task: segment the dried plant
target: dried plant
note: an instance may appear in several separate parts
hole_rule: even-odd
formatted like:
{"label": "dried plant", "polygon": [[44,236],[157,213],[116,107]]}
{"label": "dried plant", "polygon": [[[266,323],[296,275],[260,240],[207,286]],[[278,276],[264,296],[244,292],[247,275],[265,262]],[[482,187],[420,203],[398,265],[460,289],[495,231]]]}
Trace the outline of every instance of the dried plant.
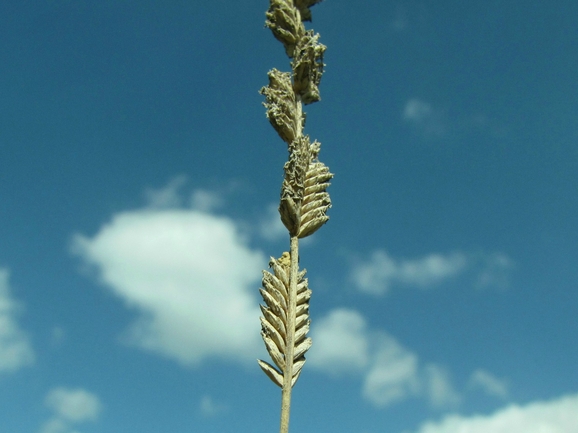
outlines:
{"label": "dried plant", "polygon": [[318,88],[323,72],[323,55],[326,47],[318,42],[320,36],[304,28],[303,21],[311,21],[310,7],[322,0],[271,0],[266,16],[266,25],[284,46],[286,53],[291,60],[292,73],[283,72],[273,69],[268,73],[270,84],[260,90],[265,97],[268,119],[281,138],[288,145],[289,157],[285,164],[279,209],[281,220],[290,234],[290,252],[284,252],[279,259],[271,258],[269,265],[273,272],[263,271],[261,294],[266,305],[261,307],[262,337],[275,366],[259,359],[258,364],[271,380],[282,389],[281,422],[280,433],[288,433],[291,391],[300,374],[305,362],[305,352],[311,347],[312,341],[306,336],[310,326],[309,313],[309,301],[311,294],[305,274],[306,270],[299,271],[299,239],[309,236],[319,229],[329,218],[326,214],[332,203],[326,190],[333,175],[325,165],[319,161],[320,143],[316,141],[311,143],[309,137],[303,134],[305,119],[302,106],[321,100]]}

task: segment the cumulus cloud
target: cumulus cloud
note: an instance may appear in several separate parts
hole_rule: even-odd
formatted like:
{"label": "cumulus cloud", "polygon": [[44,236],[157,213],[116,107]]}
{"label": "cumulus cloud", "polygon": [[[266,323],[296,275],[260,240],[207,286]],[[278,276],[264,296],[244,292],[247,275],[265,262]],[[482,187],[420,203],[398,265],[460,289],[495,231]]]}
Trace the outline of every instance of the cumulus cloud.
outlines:
{"label": "cumulus cloud", "polygon": [[310,365],[325,369],[333,373],[339,373],[362,370],[368,363],[369,340],[367,326],[363,317],[355,311],[346,309],[335,309],[324,317],[315,321],[311,334],[316,344],[308,361]]}
{"label": "cumulus cloud", "polygon": [[486,394],[504,399],[508,397],[508,387],[506,381],[498,379],[490,373],[482,369],[478,369],[472,373],[469,382],[470,387],[476,389],[480,389],[486,393]]}
{"label": "cumulus cloud", "polygon": [[459,399],[451,384],[448,374],[440,367],[433,364],[421,366],[416,355],[404,347],[393,337],[384,331],[370,329],[362,315],[356,311],[342,308],[330,311],[326,316],[314,322],[311,333],[314,343],[308,357],[308,365],[323,372],[333,374],[354,374],[360,376],[362,381],[362,395],[375,406],[385,407],[408,398],[421,396],[427,398],[434,407],[453,405]]}
{"label": "cumulus cloud", "polygon": [[54,412],[52,418],[45,422],[39,433],[76,433],[75,425],[90,421],[96,421],[102,409],[101,402],[97,396],[83,389],[75,389],[60,387],[50,390],[45,399],[45,405]]}
{"label": "cumulus cloud", "polygon": [[131,308],[138,312],[139,316],[124,336],[125,340],[144,349],[164,355],[186,365],[196,365],[208,357],[230,358],[239,361],[254,361],[255,353],[262,350],[258,327],[259,310],[256,290],[266,260],[261,252],[250,248],[233,220],[197,210],[171,209],[146,209],[117,214],[92,237],[79,234],[74,236],[72,251],[98,270],[100,281]]}
{"label": "cumulus cloud", "polygon": [[417,356],[400,345],[393,337],[382,331],[375,338],[375,351],[370,368],[364,379],[363,390],[363,395],[375,405],[384,407],[407,398],[420,392],[422,387],[419,379],[418,362]]}
{"label": "cumulus cloud", "polygon": [[9,282],[9,274],[8,270],[4,268],[0,268],[0,372],[9,372],[17,370],[24,366],[31,365],[34,361],[34,353],[27,334],[20,327],[17,321],[17,316],[20,310],[20,306],[11,296]]}
{"label": "cumulus cloud", "polygon": [[376,250],[365,260],[354,260],[350,275],[350,279],[357,289],[363,292],[375,295],[384,295],[394,286],[406,286],[424,288],[430,288],[450,279],[467,272],[474,277],[473,286],[477,288],[491,287],[502,288],[507,288],[510,273],[514,266],[512,260],[506,255],[502,253],[482,254],[469,254],[458,252],[447,254],[433,253],[420,258],[410,259],[396,259],[383,250]]}
{"label": "cumulus cloud", "polygon": [[414,433],[544,433],[572,433],[577,431],[578,421],[578,394],[575,394],[544,402],[534,402],[524,406],[510,405],[490,415],[477,415],[469,417],[456,415],[450,415],[437,422],[426,422]]}
{"label": "cumulus cloud", "polygon": [[422,258],[410,260],[395,260],[384,250],[378,250],[373,252],[368,260],[364,262],[358,261],[353,268],[351,274],[351,279],[360,291],[376,295],[385,294],[394,283],[425,288],[439,283],[462,272],[466,268],[468,261],[465,255],[461,253],[453,253],[448,255],[436,254],[431,254]]}

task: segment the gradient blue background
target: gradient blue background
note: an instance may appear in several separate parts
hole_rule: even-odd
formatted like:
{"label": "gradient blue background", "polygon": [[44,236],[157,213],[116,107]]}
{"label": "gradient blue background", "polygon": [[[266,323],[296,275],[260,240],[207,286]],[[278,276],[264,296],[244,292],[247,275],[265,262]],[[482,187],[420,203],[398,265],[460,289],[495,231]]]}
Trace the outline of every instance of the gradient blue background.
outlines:
{"label": "gradient blue background", "polygon": [[[328,375],[307,366],[294,392],[291,431],[365,433],[416,431],[423,422],[442,419],[445,414],[490,414],[513,403],[523,405],[578,393],[578,229],[578,79],[578,4],[574,1],[538,2],[488,1],[327,1],[313,7],[313,28],[327,47],[320,103],[307,107],[306,132],[323,143],[321,158],[333,171],[331,219],[302,250],[301,263],[310,271],[312,322],[336,308],[355,308],[373,329],[385,329],[422,361],[444,366],[461,402],[435,408],[420,394],[386,406],[375,405],[362,396],[359,374]],[[161,189],[181,175],[185,194],[201,188],[223,199],[216,213],[253,228],[278,196],[287,151],[265,118],[260,90],[270,68],[290,69],[282,47],[263,26],[267,1],[37,1],[3,2],[0,8],[0,267],[9,272],[10,297],[20,306],[11,316],[28,339],[35,361],[14,370],[0,371],[0,430],[7,433],[38,432],[53,415],[44,398],[53,387],[82,388],[98,396],[103,408],[95,421],[72,424],[67,432],[265,432],[277,429],[280,394],[254,364],[247,367],[219,357],[191,367],[123,343],[119,337],[139,313],[105,289],[71,248],[75,233],[93,238],[115,215],[147,206],[146,190]],[[459,252],[473,264],[425,289],[395,282],[386,294],[376,296],[359,291],[350,275],[378,249],[400,261]],[[509,385],[503,399],[467,389],[471,373],[481,367]],[[498,254],[509,260],[490,284],[475,284],[488,259]],[[278,257],[287,245],[286,239],[271,241],[249,234],[248,246]],[[218,403],[214,412],[201,409],[204,395]]]}

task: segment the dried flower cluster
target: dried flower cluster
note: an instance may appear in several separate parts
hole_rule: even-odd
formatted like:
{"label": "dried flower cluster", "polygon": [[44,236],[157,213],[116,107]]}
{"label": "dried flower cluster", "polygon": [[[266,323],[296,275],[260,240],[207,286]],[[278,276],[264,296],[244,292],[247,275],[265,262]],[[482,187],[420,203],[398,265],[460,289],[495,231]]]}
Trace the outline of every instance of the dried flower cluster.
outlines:
{"label": "dried flower cluster", "polygon": [[292,388],[299,376],[305,361],[304,353],[311,347],[311,339],[306,337],[309,327],[309,301],[311,294],[305,274],[306,270],[299,271],[298,243],[300,238],[312,235],[330,218],[326,214],[331,205],[331,200],[326,190],[333,175],[325,165],[319,161],[320,143],[303,134],[305,119],[302,106],[320,101],[319,86],[324,66],[323,57],[326,47],[319,43],[319,35],[305,28],[302,22],[311,20],[310,7],[322,0],[270,0],[270,6],[266,14],[266,25],[283,45],[291,61],[292,73],[284,72],[274,69],[268,73],[269,85],[260,90],[264,96],[268,119],[281,138],[288,145],[289,157],[285,165],[279,210],[281,219],[290,234],[290,252],[286,252],[278,259],[271,258],[270,265],[273,273],[264,270],[261,293],[266,305],[261,307],[262,336],[274,366],[259,359],[259,364],[268,377],[282,389],[281,433],[288,432],[289,412]]}
{"label": "dried flower cluster", "polygon": [[[271,258],[270,266],[274,271],[274,275],[264,270],[263,283],[265,289],[261,289],[261,293],[267,306],[260,306],[264,317],[261,318],[262,328],[262,335],[266,346],[275,364],[283,372],[286,366],[285,357],[281,350],[285,349],[285,342],[287,338],[287,302],[290,289],[289,279],[290,263],[290,255],[286,251],[279,260]],[[309,316],[309,301],[311,293],[307,286],[307,279],[303,278],[307,271],[303,270],[298,274],[297,295],[296,299],[294,349],[293,356],[293,370],[291,374],[291,386],[295,385],[305,361],[304,353],[311,347],[311,338],[306,338],[310,323]],[[283,374],[266,362],[259,360],[259,364],[263,370],[278,387],[283,387]]]}

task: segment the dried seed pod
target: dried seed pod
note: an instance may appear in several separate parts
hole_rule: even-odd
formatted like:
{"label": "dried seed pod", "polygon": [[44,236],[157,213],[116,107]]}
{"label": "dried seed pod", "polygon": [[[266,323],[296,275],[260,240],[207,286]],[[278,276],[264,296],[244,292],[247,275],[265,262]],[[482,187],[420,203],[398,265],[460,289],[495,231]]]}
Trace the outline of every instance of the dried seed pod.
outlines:
{"label": "dried seed pod", "polygon": [[297,134],[297,130],[301,131],[304,121],[303,115],[299,120],[295,107],[295,96],[291,82],[290,73],[285,73],[281,72],[276,69],[272,69],[268,74],[269,80],[269,85],[261,89],[260,93],[266,97],[266,101],[263,105],[267,108],[267,117],[274,128],[282,139],[288,144],[294,141]]}
{"label": "dried seed pod", "polygon": [[307,31],[299,41],[295,49],[295,54],[292,62],[293,76],[293,85],[295,92],[300,95],[303,102],[306,105],[320,100],[320,96],[318,87],[322,77],[325,64],[323,62],[323,54],[327,47],[318,42],[319,38],[319,34],[314,34],[313,31]]}
{"label": "dried seed pod", "polygon": [[301,222],[301,204],[304,195],[306,175],[311,157],[311,149],[308,136],[301,136],[292,142],[289,147],[289,159],[284,166],[285,177],[284,178],[281,191],[281,200],[279,210],[281,217],[283,223],[289,231],[291,236],[297,236]]}
{"label": "dried seed pod", "polygon": [[297,43],[305,31],[301,18],[299,10],[294,5],[292,0],[271,0],[269,9],[266,13],[266,26],[270,28],[275,38],[283,43],[287,55],[292,58]]}
{"label": "dried seed pod", "polygon": [[320,143],[316,141],[309,145],[309,136],[303,136],[298,140],[290,145],[290,159],[285,165],[285,178],[282,186],[281,201],[279,209],[282,221],[288,230],[291,236],[306,237],[318,230],[329,218],[326,214],[331,205],[331,201],[326,189],[330,186],[329,180],[334,176],[325,165],[317,160],[320,149]]}
{"label": "dried seed pod", "polygon": [[304,186],[303,198],[301,202],[300,219],[299,238],[303,238],[312,234],[316,231],[330,219],[326,214],[331,205],[330,195],[325,191],[330,185],[329,181],[334,177],[327,166],[317,160],[320,149],[320,143],[316,141],[310,145],[310,154],[312,158],[307,171]]}
{"label": "dried seed pod", "polygon": [[311,12],[309,8],[314,5],[321,2],[323,0],[295,0],[295,5],[298,9],[299,10],[301,15],[301,19],[304,21],[311,21]]}

